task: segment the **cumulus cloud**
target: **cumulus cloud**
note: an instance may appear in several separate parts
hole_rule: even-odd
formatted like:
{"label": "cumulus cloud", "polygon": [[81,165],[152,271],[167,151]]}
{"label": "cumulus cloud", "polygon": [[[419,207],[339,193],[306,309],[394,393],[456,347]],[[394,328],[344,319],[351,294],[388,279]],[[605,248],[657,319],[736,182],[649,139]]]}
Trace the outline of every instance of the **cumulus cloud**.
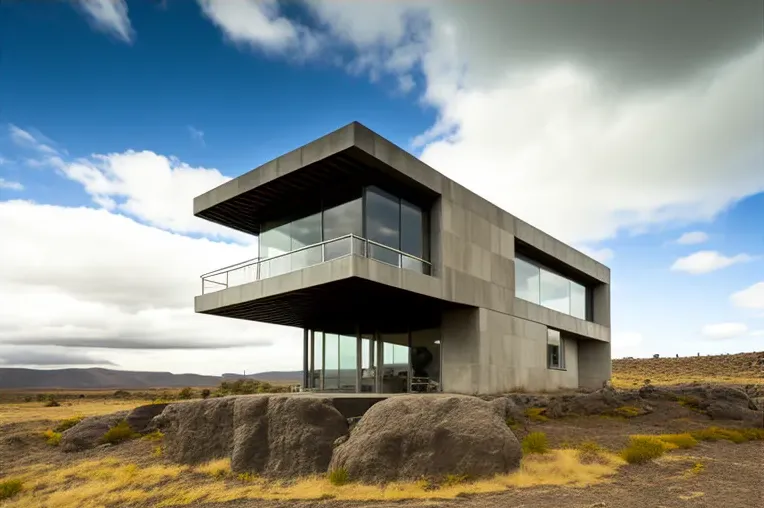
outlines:
{"label": "cumulus cloud", "polygon": [[639,332],[627,331],[619,332],[613,334],[611,345],[612,345],[612,358],[635,357],[640,357],[645,356],[642,346],[644,339],[643,335]]}
{"label": "cumulus cloud", "polygon": [[[684,1],[644,3],[586,1],[573,4],[489,0],[481,3],[397,1],[383,3],[318,1],[307,2],[314,19],[309,27],[275,13],[272,2],[206,2],[236,12],[226,21],[219,15],[215,22],[230,38],[235,34],[264,49],[273,44],[262,34],[281,33],[277,40],[291,43],[297,30],[311,30],[322,42],[322,51],[332,51],[336,44],[355,50],[350,70],[368,70],[372,78],[384,73],[393,74],[408,89],[413,69],[423,74],[422,100],[438,111],[438,122],[416,140],[422,148],[421,158],[446,175],[524,219],[567,242],[592,244],[624,232],[640,233],[662,224],[707,221],[742,198],[764,191],[764,173],[758,170],[764,162],[764,95],[764,48],[759,21],[764,13],[761,2],[702,3]],[[266,22],[267,28],[245,36],[245,28]],[[671,19],[684,19],[680,27]]]}
{"label": "cumulus cloud", "polygon": [[[0,345],[38,345],[43,352],[54,346],[65,348],[105,348],[102,357],[124,366],[125,352],[116,357],[109,350],[128,350],[240,348],[247,356],[237,353],[236,364],[244,361],[266,366],[270,363],[285,366],[300,362],[293,354],[301,332],[284,327],[197,314],[193,310],[193,297],[201,292],[200,275],[204,272],[255,257],[252,247],[180,235],[152,227],[104,209],[63,207],[16,200],[0,202],[0,221],[3,225],[4,242],[0,257]],[[137,367],[145,361],[140,356],[129,356]],[[201,364],[200,369],[215,373],[214,366]],[[155,363],[161,368],[161,357]]]}
{"label": "cumulus cloud", "polygon": [[681,235],[676,241],[676,243],[684,245],[693,245],[703,243],[708,241],[709,237],[707,233],[700,231],[695,231],[691,232],[687,232]]}
{"label": "cumulus cloud", "polygon": [[743,323],[733,322],[727,322],[725,323],[710,324],[703,327],[701,331],[702,334],[705,338],[718,340],[738,338],[748,335],[748,326]]}
{"label": "cumulus cloud", "polygon": [[94,357],[87,354],[68,351],[54,350],[47,350],[43,351],[22,347],[12,347],[0,345],[0,365],[29,366],[35,367],[42,366],[48,367],[55,366],[92,365],[116,365],[115,363],[103,358]]}
{"label": "cumulus cloud", "polygon": [[16,191],[20,191],[24,189],[24,187],[21,183],[14,181],[10,181],[0,177],[0,189],[4,189]]}
{"label": "cumulus cloud", "polygon": [[764,281],[753,284],[749,287],[734,293],[730,297],[732,304],[739,308],[760,310],[764,310]]}
{"label": "cumulus cloud", "polygon": [[752,256],[743,253],[732,256],[726,256],[716,251],[699,251],[688,256],[679,258],[671,265],[671,270],[685,272],[696,275],[708,273],[728,267],[736,264],[748,262],[754,259]]}
{"label": "cumulus cloud", "polygon": [[94,28],[111,35],[127,43],[131,43],[134,37],[134,32],[128,14],[128,8],[126,0],[77,0],[77,4]]}

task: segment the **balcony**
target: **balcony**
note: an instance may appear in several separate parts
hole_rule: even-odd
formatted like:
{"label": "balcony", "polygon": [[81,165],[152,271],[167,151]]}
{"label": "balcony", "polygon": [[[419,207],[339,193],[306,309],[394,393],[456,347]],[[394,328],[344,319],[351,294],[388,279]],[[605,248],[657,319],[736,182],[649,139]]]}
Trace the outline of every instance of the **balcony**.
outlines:
{"label": "balcony", "polygon": [[425,260],[399,250],[353,234],[349,234],[334,239],[325,241],[263,259],[256,258],[210,272],[201,276],[202,284],[202,295],[288,273],[336,259],[353,255],[370,258],[390,265],[428,275],[431,275],[431,263]]}

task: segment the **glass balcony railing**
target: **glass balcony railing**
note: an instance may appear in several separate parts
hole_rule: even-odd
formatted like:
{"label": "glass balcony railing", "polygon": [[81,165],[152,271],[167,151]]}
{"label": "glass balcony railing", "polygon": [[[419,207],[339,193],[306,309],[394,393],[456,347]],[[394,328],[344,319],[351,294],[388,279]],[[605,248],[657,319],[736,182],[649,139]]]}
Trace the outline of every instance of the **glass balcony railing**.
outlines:
{"label": "glass balcony railing", "polygon": [[431,265],[428,261],[381,244],[355,235],[350,234],[335,239],[329,240],[264,259],[257,258],[233,265],[202,275],[202,294],[208,293],[288,273],[335,259],[353,255],[371,258],[381,262],[427,275],[431,274]]}

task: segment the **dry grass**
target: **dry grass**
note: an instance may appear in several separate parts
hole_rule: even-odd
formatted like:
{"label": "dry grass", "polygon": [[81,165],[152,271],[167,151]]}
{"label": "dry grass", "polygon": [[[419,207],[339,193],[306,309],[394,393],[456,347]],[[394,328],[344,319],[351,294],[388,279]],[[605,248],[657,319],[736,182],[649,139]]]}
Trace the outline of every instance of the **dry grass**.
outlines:
{"label": "dry grass", "polygon": [[554,485],[585,486],[600,482],[613,475],[624,462],[613,454],[604,454],[600,463],[582,463],[579,450],[553,450],[543,455],[533,455],[523,458],[520,470],[511,474],[474,482],[464,480],[434,487],[426,482],[393,483],[383,487],[352,483],[334,484],[326,476],[307,478],[288,483],[267,481],[251,475],[241,479],[230,474],[230,462],[226,460],[216,461],[195,468],[173,465],[156,461],[152,465],[141,467],[135,464],[125,464],[116,459],[83,460],[64,467],[39,465],[14,471],[14,477],[24,484],[24,491],[8,501],[4,508],[36,508],[40,506],[55,506],[59,508],[85,508],[114,504],[145,504],[153,506],[190,505],[200,502],[225,502],[239,499],[362,500],[388,500],[433,498],[449,499],[468,494],[500,492],[510,488],[523,488]]}
{"label": "dry grass", "polygon": [[527,418],[531,421],[538,422],[546,422],[549,418],[544,414],[545,408],[537,407],[530,407],[525,410],[525,414]]}
{"label": "dry grass", "polygon": [[548,442],[546,434],[542,432],[531,432],[523,438],[521,443],[523,454],[543,454],[548,452],[549,450]]}
{"label": "dry grass", "polygon": [[673,358],[615,359],[612,363],[613,370],[612,383],[616,388],[633,388],[642,385],[648,378],[653,385],[672,385],[696,382],[718,384],[764,384],[764,371],[755,364],[760,357],[764,357],[764,352],[755,352],[730,355],[702,356]]}
{"label": "dry grass", "polygon": [[668,451],[678,448],[677,445],[661,440],[659,436],[631,436],[628,445],[621,453],[621,457],[630,464],[638,464],[648,462],[661,456]]}
{"label": "dry grass", "polygon": [[84,400],[67,402],[58,407],[44,407],[44,403],[39,402],[11,404],[0,404],[0,425],[10,423],[49,420],[64,420],[80,416],[84,417],[111,413],[123,410],[129,410],[146,403],[143,401],[94,400]]}

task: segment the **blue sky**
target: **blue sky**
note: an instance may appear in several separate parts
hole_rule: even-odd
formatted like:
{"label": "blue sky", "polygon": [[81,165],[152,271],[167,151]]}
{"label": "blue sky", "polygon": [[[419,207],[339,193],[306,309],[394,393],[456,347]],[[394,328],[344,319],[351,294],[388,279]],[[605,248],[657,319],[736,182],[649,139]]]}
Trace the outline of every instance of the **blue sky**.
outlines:
{"label": "blue sky", "polygon": [[[0,224],[4,237],[0,324],[0,365],[110,365],[122,368],[214,373],[299,368],[299,331],[197,316],[190,309],[201,273],[250,257],[252,240],[191,217],[191,197],[351,121],[360,121],[452,178],[527,221],[602,259],[612,269],[613,355],[634,356],[735,352],[764,349],[764,98],[764,37],[750,20],[761,3],[720,11],[705,7],[660,48],[640,33],[618,37],[600,27],[629,22],[650,27],[667,12],[609,7],[593,22],[585,2],[562,17],[551,36],[525,28],[545,27],[555,12],[512,2],[487,2],[472,11],[455,2],[291,2],[233,0],[133,2],[89,0],[80,2],[21,2],[0,4]],[[624,58],[640,62],[641,74],[620,63]],[[719,51],[708,51],[701,40],[719,40]],[[677,242],[685,233],[694,233],[695,243]],[[720,20],[711,30],[703,18]]]}

